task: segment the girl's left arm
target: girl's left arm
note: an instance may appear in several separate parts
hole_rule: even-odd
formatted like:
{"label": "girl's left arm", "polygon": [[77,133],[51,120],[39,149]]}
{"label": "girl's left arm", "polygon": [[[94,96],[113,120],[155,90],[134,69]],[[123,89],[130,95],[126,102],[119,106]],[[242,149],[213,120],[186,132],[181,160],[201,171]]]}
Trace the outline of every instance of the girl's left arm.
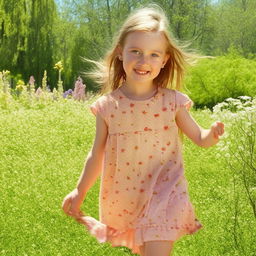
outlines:
{"label": "girl's left arm", "polygon": [[181,129],[183,133],[187,135],[193,142],[199,146],[207,148],[212,146],[218,143],[219,141],[219,136],[223,135],[224,131],[224,125],[222,122],[218,121],[214,122],[211,126],[210,129],[204,129],[200,127],[187,110],[186,108],[181,108],[177,111],[175,119],[177,126]]}

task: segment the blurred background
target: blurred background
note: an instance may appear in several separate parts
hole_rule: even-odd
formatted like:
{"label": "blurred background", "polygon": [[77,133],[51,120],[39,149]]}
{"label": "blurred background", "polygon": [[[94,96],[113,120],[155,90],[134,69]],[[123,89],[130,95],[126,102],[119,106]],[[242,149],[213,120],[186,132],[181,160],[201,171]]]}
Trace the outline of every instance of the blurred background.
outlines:
{"label": "blurred background", "polygon": [[[232,51],[247,59],[255,59],[256,49],[255,39],[256,35],[256,0],[170,0],[148,1],[129,0],[125,1],[118,0],[15,0],[0,0],[0,70],[11,70],[11,87],[14,88],[18,80],[23,80],[26,84],[33,74],[36,87],[40,86],[44,73],[47,69],[48,85],[52,90],[56,85],[58,80],[58,74],[53,68],[55,63],[62,61],[63,67],[62,76],[64,91],[74,87],[74,83],[79,75],[90,68],[90,64],[83,62],[81,56],[96,60],[102,57],[110,45],[114,34],[132,9],[148,3],[156,3],[164,9],[169,19],[173,35],[182,43],[191,42],[190,48],[196,49],[199,53],[214,56],[222,56]],[[89,91],[95,91],[95,86],[93,82],[83,77]]]}

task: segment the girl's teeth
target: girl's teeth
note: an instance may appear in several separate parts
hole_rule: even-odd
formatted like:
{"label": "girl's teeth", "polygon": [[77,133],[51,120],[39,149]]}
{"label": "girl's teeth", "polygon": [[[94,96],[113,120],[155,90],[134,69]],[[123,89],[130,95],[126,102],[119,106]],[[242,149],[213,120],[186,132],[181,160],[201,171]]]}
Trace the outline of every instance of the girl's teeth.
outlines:
{"label": "girl's teeth", "polygon": [[148,71],[143,71],[135,70],[136,72],[143,75],[148,73]]}

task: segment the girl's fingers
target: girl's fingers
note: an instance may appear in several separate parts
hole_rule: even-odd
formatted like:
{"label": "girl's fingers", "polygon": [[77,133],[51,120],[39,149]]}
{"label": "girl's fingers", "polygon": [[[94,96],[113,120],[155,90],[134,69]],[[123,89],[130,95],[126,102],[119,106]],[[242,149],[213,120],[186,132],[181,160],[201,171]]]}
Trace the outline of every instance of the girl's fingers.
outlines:
{"label": "girl's fingers", "polygon": [[65,213],[69,216],[73,217],[74,218],[78,218],[82,216],[83,214],[83,213],[80,209],[80,201],[78,202],[76,197],[74,197],[74,193],[69,193],[64,199],[62,203],[62,208]]}
{"label": "girl's fingers", "polygon": [[218,137],[222,135],[224,132],[224,124],[222,122],[218,121],[216,121],[212,126],[212,127],[214,138],[218,139]]}
{"label": "girl's fingers", "polygon": [[69,216],[73,216],[77,214],[72,211],[72,207],[71,206],[72,202],[71,198],[67,198],[69,199],[64,200],[62,207],[63,211]]}
{"label": "girl's fingers", "polygon": [[107,230],[108,236],[114,236],[118,234],[118,231],[112,228],[108,228],[108,232]]}
{"label": "girl's fingers", "polygon": [[62,203],[62,207],[63,211],[67,214],[69,209],[70,202],[70,198],[68,199],[64,199]]}
{"label": "girl's fingers", "polygon": [[224,125],[225,124],[221,123],[218,128],[219,135],[222,135],[224,132]]}

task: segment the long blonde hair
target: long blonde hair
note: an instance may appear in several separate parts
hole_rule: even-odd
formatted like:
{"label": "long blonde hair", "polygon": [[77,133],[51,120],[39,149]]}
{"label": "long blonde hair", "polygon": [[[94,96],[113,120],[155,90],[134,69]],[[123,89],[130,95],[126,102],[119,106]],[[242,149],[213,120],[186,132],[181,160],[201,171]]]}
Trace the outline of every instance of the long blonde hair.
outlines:
{"label": "long blonde hair", "polygon": [[[160,87],[178,90],[182,90],[183,86],[182,82],[187,67],[196,63],[197,59],[202,57],[194,52],[186,50],[188,45],[179,45],[178,41],[171,34],[167,18],[163,10],[158,5],[154,4],[147,7],[140,8],[133,11],[128,17],[113,40],[112,46],[103,59],[97,61],[86,59],[85,60],[94,64],[96,68],[89,72],[83,73],[89,76],[95,81],[96,81],[101,89],[99,93],[101,95],[116,89],[125,81],[126,76],[122,62],[119,58],[119,47],[123,48],[126,38],[129,33],[137,31],[162,32],[166,38],[167,44],[167,49],[166,53],[170,55],[169,59],[161,70],[158,76],[153,81]],[[183,141],[183,133],[179,128],[178,130],[182,143]]]}
{"label": "long blonde hair", "polygon": [[99,84],[100,90],[99,94],[102,95],[108,92],[116,89],[125,81],[126,75],[121,61],[118,57],[119,53],[119,47],[123,48],[127,35],[132,32],[137,31],[158,31],[163,33],[167,41],[167,54],[170,54],[170,57],[165,65],[161,70],[158,76],[156,77],[154,82],[159,86],[165,88],[170,88],[178,90],[181,90],[183,86],[182,83],[185,72],[187,66],[194,64],[199,57],[199,55],[183,50],[188,46],[178,46],[177,40],[171,35],[167,18],[162,9],[155,4],[148,7],[140,8],[131,13],[126,20],[115,37],[111,48],[101,60],[95,61],[84,58],[85,60],[95,64],[95,70],[83,73],[90,77]]}

